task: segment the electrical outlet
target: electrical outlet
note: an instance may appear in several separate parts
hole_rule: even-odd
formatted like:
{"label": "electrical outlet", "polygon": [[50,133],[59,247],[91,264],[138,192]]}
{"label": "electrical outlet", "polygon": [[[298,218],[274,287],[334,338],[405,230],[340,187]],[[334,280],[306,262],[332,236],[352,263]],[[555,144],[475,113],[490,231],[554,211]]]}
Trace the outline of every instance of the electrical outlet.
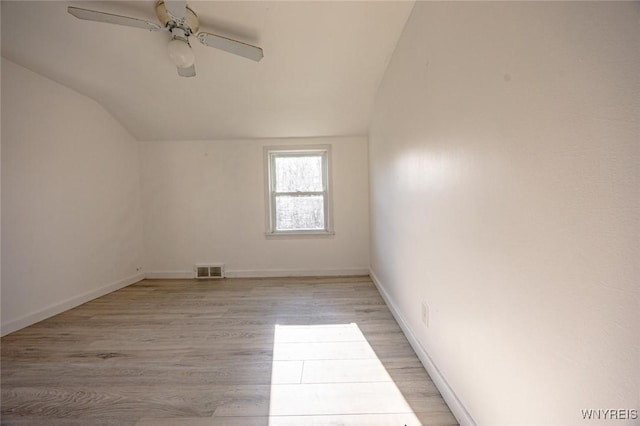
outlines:
{"label": "electrical outlet", "polygon": [[421,307],[422,307],[421,316],[423,325],[427,328],[429,327],[429,312],[428,305],[423,300]]}

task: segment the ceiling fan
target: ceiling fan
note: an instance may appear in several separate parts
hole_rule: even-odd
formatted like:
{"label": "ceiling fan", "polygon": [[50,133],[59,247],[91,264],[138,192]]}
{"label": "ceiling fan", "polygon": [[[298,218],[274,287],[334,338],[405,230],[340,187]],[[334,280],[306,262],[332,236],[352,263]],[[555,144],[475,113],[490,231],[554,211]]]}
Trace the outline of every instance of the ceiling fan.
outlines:
{"label": "ceiling fan", "polygon": [[195,57],[189,42],[189,37],[194,36],[204,45],[218,49],[256,61],[260,61],[263,57],[263,51],[259,47],[221,36],[204,32],[199,32],[199,23],[196,13],[187,5],[186,0],[160,0],[156,5],[156,14],[161,24],[151,22],[139,19],[71,6],[68,7],[68,13],[80,19],[107,23],[145,29],[152,31],[170,31],[171,37],[168,46],[169,56],[176,66],[179,75],[183,77],[195,77]]}

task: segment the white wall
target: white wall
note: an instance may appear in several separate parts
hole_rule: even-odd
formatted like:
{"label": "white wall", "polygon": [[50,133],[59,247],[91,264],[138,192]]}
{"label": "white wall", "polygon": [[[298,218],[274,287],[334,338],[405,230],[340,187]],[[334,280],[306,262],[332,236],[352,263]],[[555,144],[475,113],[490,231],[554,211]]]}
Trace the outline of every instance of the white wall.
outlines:
{"label": "white wall", "polygon": [[2,58],[2,65],[2,245],[2,335],[10,332],[113,290],[141,279],[142,235],[137,142],[97,103],[69,89]]}
{"label": "white wall", "polygon": [[[252,276],[328,274],[362,274],[368,271],[368,186],[367,139],[363,137],[335,138],[154,142],[141,142],[143,208],[146,255],[145,266],[149,277],[192,277],[194,263],[224,262],[228,276]],[[332,160],[335,237],[280,238],[266,239],[265,234],[265,200],[263,146],[284,144],[332,144]]]}
{"label": "white wall", "polygon": [[[370,136],[372,272],[410,331],[435,364],[472,418],[480,425],[584,425],[580,409],[640,409],[639,293],[640,261],[640,7],[638,3],[417,2],[386,73],[376,101]],[[429,304],[429,328],[421,323],[421,300]],[[617,420],[616,424],[637,424],[637,420]]]}

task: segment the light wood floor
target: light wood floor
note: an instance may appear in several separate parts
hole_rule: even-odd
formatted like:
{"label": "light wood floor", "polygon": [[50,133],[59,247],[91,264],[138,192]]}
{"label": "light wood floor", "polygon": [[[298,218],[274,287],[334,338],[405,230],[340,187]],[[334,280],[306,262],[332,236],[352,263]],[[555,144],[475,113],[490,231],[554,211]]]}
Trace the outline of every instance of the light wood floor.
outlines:
{"label": "light wood floor", "polygon": [[453,425],[457,423],[368,277],[332,278],[238,279],[203,281],[143,281],[4,337],[1,342],[2,425],[99,425],[244,426],[357,425],[366,426]]}

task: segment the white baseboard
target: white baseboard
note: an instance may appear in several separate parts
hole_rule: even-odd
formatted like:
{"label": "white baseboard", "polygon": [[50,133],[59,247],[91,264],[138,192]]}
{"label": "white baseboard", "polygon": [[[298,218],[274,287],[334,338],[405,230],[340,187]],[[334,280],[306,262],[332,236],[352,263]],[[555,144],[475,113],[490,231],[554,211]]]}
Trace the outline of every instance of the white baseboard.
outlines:
{"label": "white baseboard", "polygon": [[195,279],[195,271],[150,271],[145,273],[145,278],[148,279]]}
{"label": "white baseboard", "polygon": [[430,376],[444,399],[461,426],[475,426],[476,424],[472,417],[459,399],[431,358],[426,350],[419,341],[382,285],[373,271],[370,269],[369,274],[399,325]]}
{"label": "white baseboard", "polygon": [[61,302],[56,303],[46,308],[36,312],[25,315],[9,322],[1,325],[1,335],[3,336],[58,314],[92,300],[137,282],[145,278],[145,273],[139,273],[134,275],[111,283],[99,288],[70,298]]}
{"label": "white baseboard", "polygon": [[368,268],[351,268],[347,269],[332,269],[310,270],[288,270],[284,269],[280,270],[229,270],[225,271],[225,276],[229,278],[255,278],[286,277],[309,277],[332,276],[349,276],[368,275],[369,273]]}
{"label": "white baseboard", "polygon": [[[310,270],[289,270],[285,269],[279,270],[225,270],[225,278],[260,278],[283,277],[303,277],[326,276],[346,276],[369,275],[369,270],[366,268],[350,268],[348,269],[332,269]],[[194,279],[195,275],[194,271],[148,271],[145,276],[149,279]]]}

